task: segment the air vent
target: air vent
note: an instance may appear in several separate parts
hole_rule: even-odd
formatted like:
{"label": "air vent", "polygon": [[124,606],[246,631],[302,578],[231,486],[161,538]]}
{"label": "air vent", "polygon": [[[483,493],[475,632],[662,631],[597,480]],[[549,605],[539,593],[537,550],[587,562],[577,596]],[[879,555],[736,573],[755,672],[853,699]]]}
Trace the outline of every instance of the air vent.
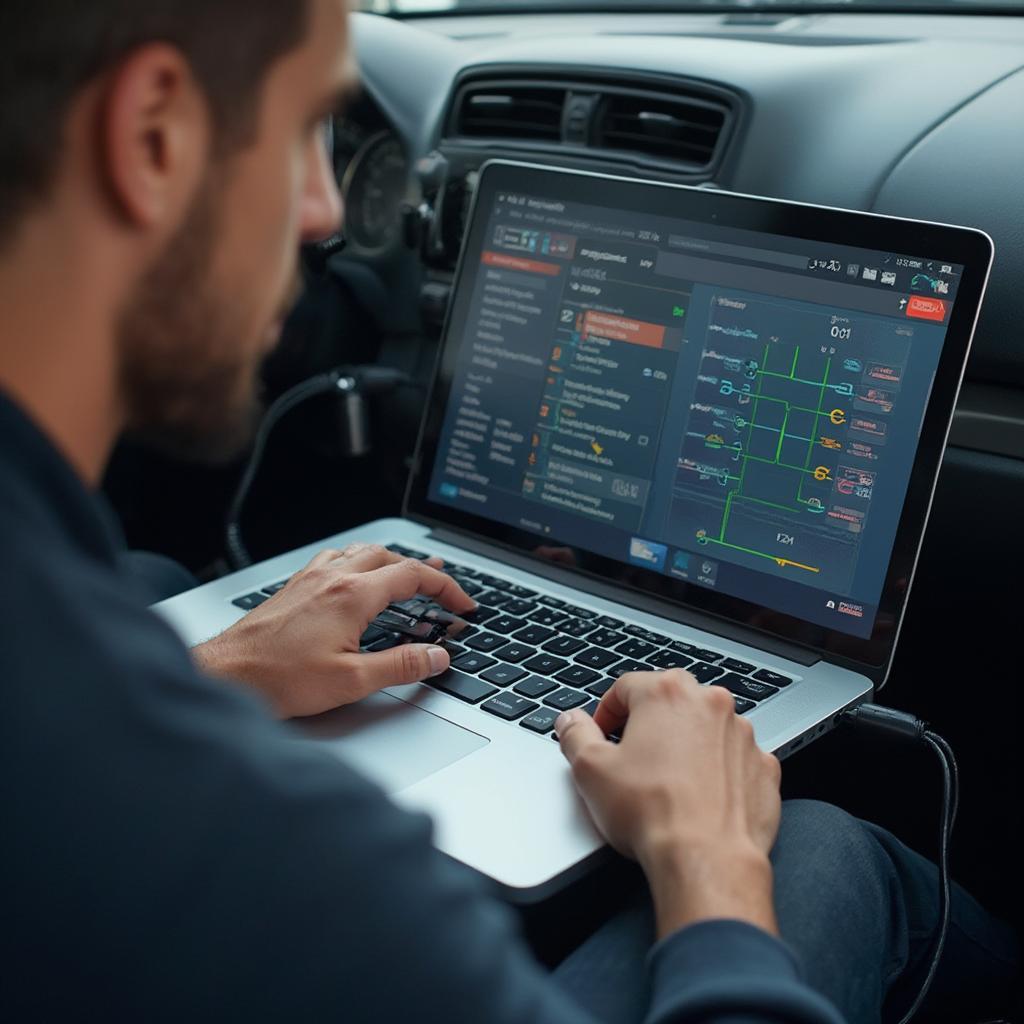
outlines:
{"label": "air vent", "polygon": [[723,106],[696,98],[622,93],[607,95],[598,111],[594,145],[605,149],[627,151],[662,160],[686,163],[697,169],[706,167],[712,163],[727,117],[727,111]]}
{"label": "air vent", "polygon": [[513,84],[486,84],[481,83],[466,88],[459,98],[456,108],[454,125],[456,134],[465,137],[515,139],[558,142],[561,137],[561,123],[566,94],[566,89]]}

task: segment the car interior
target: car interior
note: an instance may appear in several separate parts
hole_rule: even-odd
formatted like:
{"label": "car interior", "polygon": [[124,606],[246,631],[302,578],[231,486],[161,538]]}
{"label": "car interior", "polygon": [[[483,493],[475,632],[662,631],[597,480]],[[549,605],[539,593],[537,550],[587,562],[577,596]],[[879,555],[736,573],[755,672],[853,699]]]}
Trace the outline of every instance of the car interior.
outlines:
{"label": "car interior", "polygon": [[[1021,882],[1012,841],[1021,820],[1015,688],[1023,679],[1017,652],[1024,493],[1024,6],[989,2],[646,3],[555,0],[367,0],[352,17],[352,44],[362,88],[333,124],[334,165],[344,202],[344,247],[305,262],[305,290],[262,374],[267,404],[307,379],[335,369],[365,381],[370,368],[398,371],[349,392],[319,395],[279,418],[249,474],[236,525],[254,562],[381,517],[399,515],[476,179],[482,163],[495,157],[980,228],[994,239],[995,258],[947,447],[894,665],[880,699],[925,719],[953,746],[960,768],[961,796],[952,849],[953,876],[999,916],[1021,922]],[[125,440],[115,454],[104,484],[131,548],[168,555],[206,583],[233,568],[224,531],[250,459],[209,466],[178,462]],[[783,796],[822,798],[884,826],[931,858],[937,856],[942,776],[930,752],[840,728],[786,759]],[[615,906],[591,898],[596,891],[629,893],[637,880],[632,866],[614,860],[543,905],[520,909],[539,958],[555,964]]]}

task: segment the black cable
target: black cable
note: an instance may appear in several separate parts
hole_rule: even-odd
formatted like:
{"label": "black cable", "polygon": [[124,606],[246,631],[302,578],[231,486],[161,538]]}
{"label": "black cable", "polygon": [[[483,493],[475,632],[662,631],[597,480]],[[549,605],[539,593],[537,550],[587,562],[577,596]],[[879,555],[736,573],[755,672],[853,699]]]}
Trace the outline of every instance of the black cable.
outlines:
{"label": "black cable", "polygon": [[951,911],[951,885],[949,867],[949,853],[952,835],[959,806],[959,774],[956,759],[951,747],[943,737],[928,729],[926,723],[907,713],[873,704],[863,704],[845,712],[843,717],[845,721],[879,730],[929,746],[939,759],[943,775],[943,805],[940,823],[938,867],[939,877],[939,912],[931,959],[922,985],[900,1024],[909,1024],[924,1002],[936,975],[947,938]]}
{"label": "black cable", "polygon": [[225,531],[226,554],[229,563],[234,570],[248,567],[252,561],[242,537],[240,520],[244,505],[263,458],[266,443],[275,426],[287,413],[310,398],[332,392],[342,395],[367,395],[378,394],[403,386],[420,387],[406,373],[388,367],[372,366],[340,368],[304,380],[279,396],[266,410],[256,434],[248,462],[228,509]]}
{"label": "black cable", "polygon": [[268,438],[279,420],[290,411],[313,396],[328,393],[337,389],[340,376],[336,370],[304,380],[279,396],[267,409],[260,423],[247,464],[228,510],[225,537],[227,558],[232,568],[237,570],[253,564],[242,538],[240,520],[243,507],[260,465]]}

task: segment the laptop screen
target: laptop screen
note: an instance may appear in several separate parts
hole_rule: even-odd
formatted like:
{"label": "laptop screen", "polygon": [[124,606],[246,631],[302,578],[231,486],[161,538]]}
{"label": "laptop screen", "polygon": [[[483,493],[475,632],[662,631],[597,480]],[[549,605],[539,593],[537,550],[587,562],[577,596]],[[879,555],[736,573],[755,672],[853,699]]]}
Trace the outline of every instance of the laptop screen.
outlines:
{"label": "laptop screen", "polygon": [[[564,190],[565,174],[486,174],[479,193],[445,346],[446,394],[429,465],[423,465],[429,501],[535,538],[534,553],[578,564],[581,551],[684,584],[687,602],[704,591],[853,637],[870,638],[875,628],[928,405],[966,270],[960,253],[927,245],[884,249],[842,236],[827,242],[754,227],[714,212],[714,194],[701,193],[702,215],[694,217],[678,191],[651,186],[661,203],[608,205],[608,179]],[[885,220],[864,217],[876,225],[876,241],[888,242]]]}

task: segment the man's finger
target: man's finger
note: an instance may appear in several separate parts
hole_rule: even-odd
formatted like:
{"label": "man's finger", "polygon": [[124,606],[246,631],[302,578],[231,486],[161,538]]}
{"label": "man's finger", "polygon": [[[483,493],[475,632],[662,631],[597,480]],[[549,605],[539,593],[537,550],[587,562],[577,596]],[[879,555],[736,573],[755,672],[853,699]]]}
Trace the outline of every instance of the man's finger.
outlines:
{"label": "man's finger", "polygon": [[365,588],[364,609],[370,610],[371,616],[390,603],[409,599],[419,594],[433,599],[449,610],[456,613],[473,611],[477,605],[450,576],[418,561],[406,559],[399,563],[387,566],[371,572],[359,574],[359,586]]}
{"label": "man's finger", "polygon": [[336,549],[324,549],[317,554],[301,571],[307,572],[328,564],[342,556],[342,552]]}
{"label": "man's finger", "polygon": [[602,749],[608,745],[607,739],[590,715],[583,711],[576,710],[564,712],[555,722],[555,732],[559,740],[562,752],[571,766],[577,765],[582,752],[596,744],[600,744]]}
{"label": "man's finger", "polygon": [[614,731],[620,731],[628,719],[631,703],[635,701],[638,689],[646,683],[655,673],[631,672],[618,677],[601,699],[593,717],[597,727],[606,735]]}
{"label": "man's finger", "polygon": [[331,568],[336,568],[341,572],[366,572],[399,562],[403,560],[401,556],[380,545],[372,544],[354,544],[345,549],[340,557],[331,564]]}
{"label": "man's finger", "polygon": [[385,651],[357,654],[350,657],[345,667],[351,679],[354,674],[359,689],[366,695],[388,686],[405,684],[420,681],[442,673],[449,667],[450,659],[448,652],[439,646],[426,644],[403,644]]}
{"label": "man's finger", "polygon": [[637,703],[652,692],[652,685],[661,677],[675,677],[676,685],[685,684],[688,678],[692,686],[698,685],[687,672],[681,669],[671,669],[662,671],[649,671],[627,673],[619,677],[605,694],[594,714],[594,720],[600,729],[606,734],[622,729],[631,712],[635,711]]}

